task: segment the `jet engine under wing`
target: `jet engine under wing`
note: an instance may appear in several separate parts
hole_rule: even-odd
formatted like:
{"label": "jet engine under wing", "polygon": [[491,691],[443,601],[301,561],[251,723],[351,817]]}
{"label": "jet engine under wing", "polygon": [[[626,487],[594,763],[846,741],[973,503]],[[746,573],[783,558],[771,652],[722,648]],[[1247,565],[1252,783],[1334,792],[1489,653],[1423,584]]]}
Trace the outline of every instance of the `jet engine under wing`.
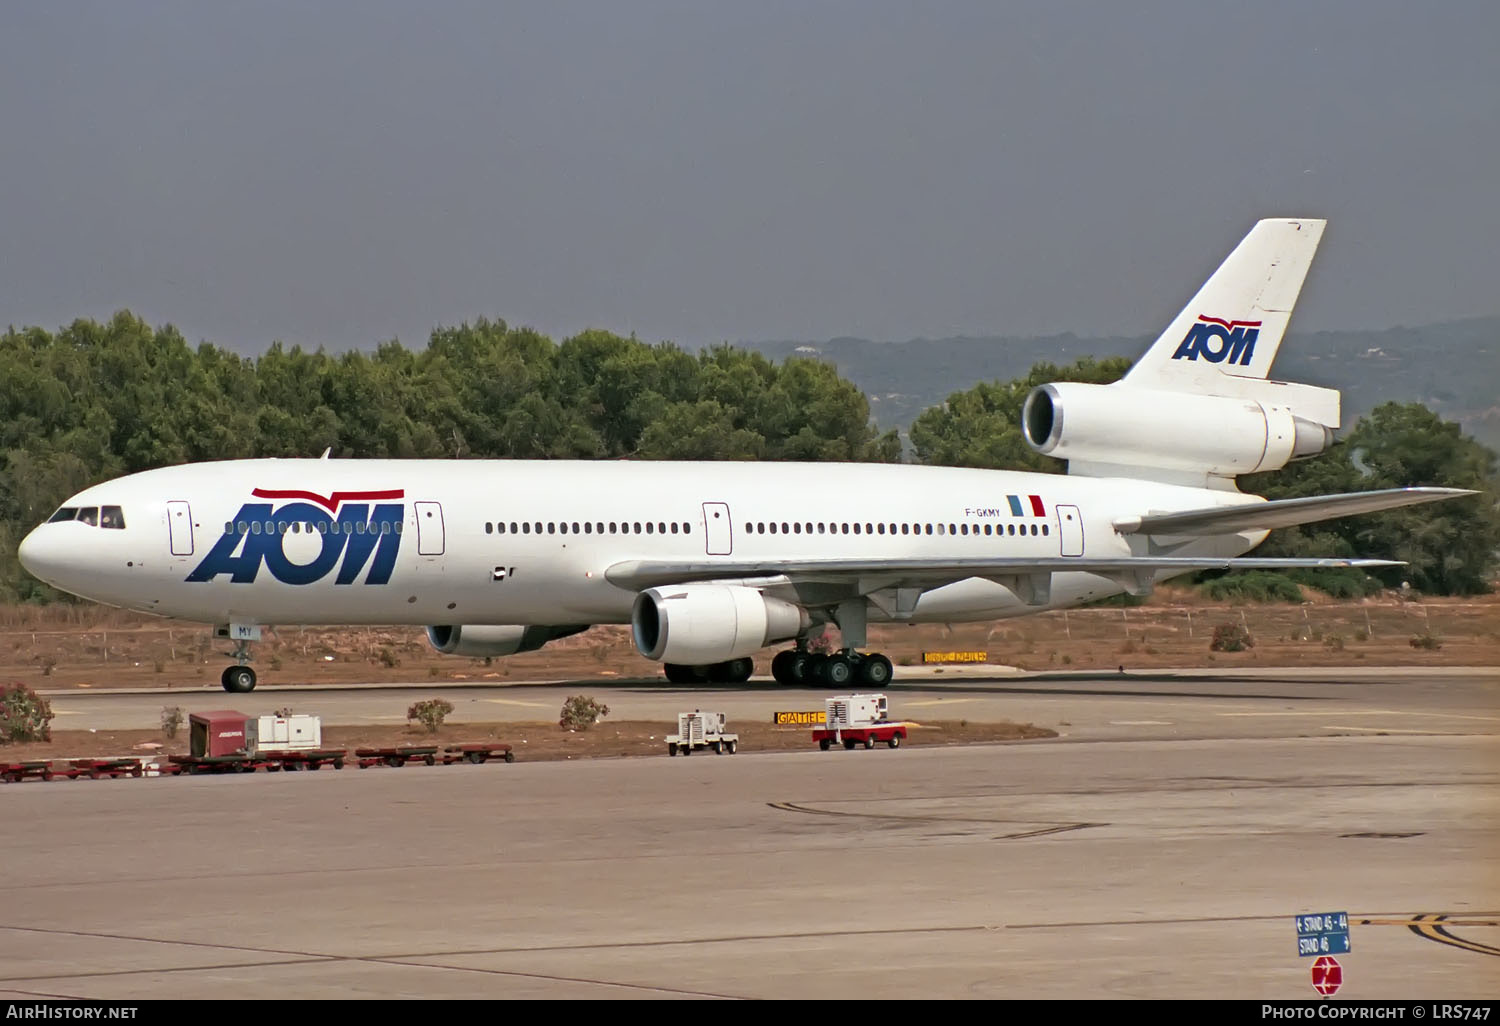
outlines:
{"label": "jet engine under wing", "polygon": [[605,576],[613,585],[630,590],[694,582],[754,578],[784,578],[793,583],[832,582],[853,584],[860,593],[894,586],[932,588],[974,577],[987,578],[1059,572],[1088,572],[1106,576],[1147,574],[1157,571],[1185,572],[1207,570],[1318,568],[1370,568],[1406,565],[1399,561],[1345,558],[1176,557],[1073,557],[989,558],[978,557],[946,560],[907,559],[811,559],[707,562],[625,561],[606,568]]}
{"label": "jet engine under wing", "polygon": [[1114,521],[1113,526],[1120,534],[1143,534],[1192,536],[1229,534],[1250,530],[1261,531],[1476,494],[1473,490],[1436,487],[1411,487],[1267,501],[1124,518]]}

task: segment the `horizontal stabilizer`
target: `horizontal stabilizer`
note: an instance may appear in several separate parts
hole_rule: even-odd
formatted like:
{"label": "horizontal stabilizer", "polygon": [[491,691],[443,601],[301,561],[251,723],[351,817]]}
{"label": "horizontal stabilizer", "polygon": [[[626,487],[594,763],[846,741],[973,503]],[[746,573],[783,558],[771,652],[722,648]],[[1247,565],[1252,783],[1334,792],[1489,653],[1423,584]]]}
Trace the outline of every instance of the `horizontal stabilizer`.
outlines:
{"label": "horizontal stabilizer", "polygon": [[795,583],[817,582],[867,582],[866,590],[893,585],[930,588],[969,578],[1062,572],[1085,572],[1108,575],[1217,570],[1318,568],[1374,568],[1406,565],[1398,561],[1344,558],[1159,557],[1058,557],[970,558],[934,560],[916,558],[876,560],[862,559],[807,559],[710,562],[629,561],[615,564],[606,569],[605,578],[618,587],[633,590],[684,583],[783,577]]}
{"label": "horizontal stabilizer", "polygon": [[1434,487],[1411,487],[1220,506],[1196,510],[1138,516],[1115,521],[1113,525],[1119,533],[1190,536],[1231,534],[1243,531],[1261,531],[1477,494],[1474,490]]}

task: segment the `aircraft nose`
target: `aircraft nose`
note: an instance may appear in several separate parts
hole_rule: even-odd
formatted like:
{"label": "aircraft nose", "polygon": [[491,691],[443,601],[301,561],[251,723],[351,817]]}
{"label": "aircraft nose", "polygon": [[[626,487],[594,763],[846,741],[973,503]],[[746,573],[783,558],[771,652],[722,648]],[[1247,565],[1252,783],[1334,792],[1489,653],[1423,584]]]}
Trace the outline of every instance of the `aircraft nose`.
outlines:
{"label": "aircraft nose", "polygon": [[21,542],[17,554],[22,567],[33,576],[47,583],[55,583],[60,573],[67,565],[68,549],[59,536],[60,532],[47,530],[47,525],[42,525],[29,533]]}

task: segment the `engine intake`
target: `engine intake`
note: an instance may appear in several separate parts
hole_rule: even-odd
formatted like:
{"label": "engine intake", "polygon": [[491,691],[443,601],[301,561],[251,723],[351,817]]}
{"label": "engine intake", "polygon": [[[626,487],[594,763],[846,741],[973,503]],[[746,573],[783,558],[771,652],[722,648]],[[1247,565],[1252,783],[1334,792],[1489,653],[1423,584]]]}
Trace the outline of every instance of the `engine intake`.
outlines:
{"label": "engine intake", "polygon": [[648,589],[637,596],[632,613],[632,635],[638,651],[649,659],[676,664],[703,665],[745,657],[769,644],[797,637],[810,624],[806,611],[793,604],[767,596],[755,589],[736,585],[701,584]]}
{"label": "engine intake", "polygon": [[1332,444],[1333,430],[1323,424],[1294,415],[1292,408],[1246,398],[1171,392],[1110,385],[1065,382],[1040,385],[1029,393],[1022,411],[1023,433],[1034,451],[1066,460],[1111,466],[1144,467],[1227,476],[1279,469],[1291,460],[1316,455]]}
{"label": "engine intake", "polygon": [[541,625],[438,625],[428,627],[426,632],[429,643],[441,654],[475,657],[499,657],[539,649],[548,642],[587,630],[590,625],[545,626]]}

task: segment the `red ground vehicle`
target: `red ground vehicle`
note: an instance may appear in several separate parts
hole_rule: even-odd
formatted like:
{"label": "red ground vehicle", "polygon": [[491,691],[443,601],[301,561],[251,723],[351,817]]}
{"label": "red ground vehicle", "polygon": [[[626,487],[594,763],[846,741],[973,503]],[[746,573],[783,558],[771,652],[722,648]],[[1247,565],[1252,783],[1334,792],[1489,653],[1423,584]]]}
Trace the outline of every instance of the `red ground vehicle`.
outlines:
{"label": "red ground vehicle", "polygon": [[851,750],[861,744],[867,749],[873,748],[877,742],[882,742],[895,749],[907,738],[907,723],[889,720],[887,695],[881,694],[857,694],[829,698],[826,703],[825,726],[812,731],[813,738],[825,752],[835,743],[842,743],[845,748]]}

